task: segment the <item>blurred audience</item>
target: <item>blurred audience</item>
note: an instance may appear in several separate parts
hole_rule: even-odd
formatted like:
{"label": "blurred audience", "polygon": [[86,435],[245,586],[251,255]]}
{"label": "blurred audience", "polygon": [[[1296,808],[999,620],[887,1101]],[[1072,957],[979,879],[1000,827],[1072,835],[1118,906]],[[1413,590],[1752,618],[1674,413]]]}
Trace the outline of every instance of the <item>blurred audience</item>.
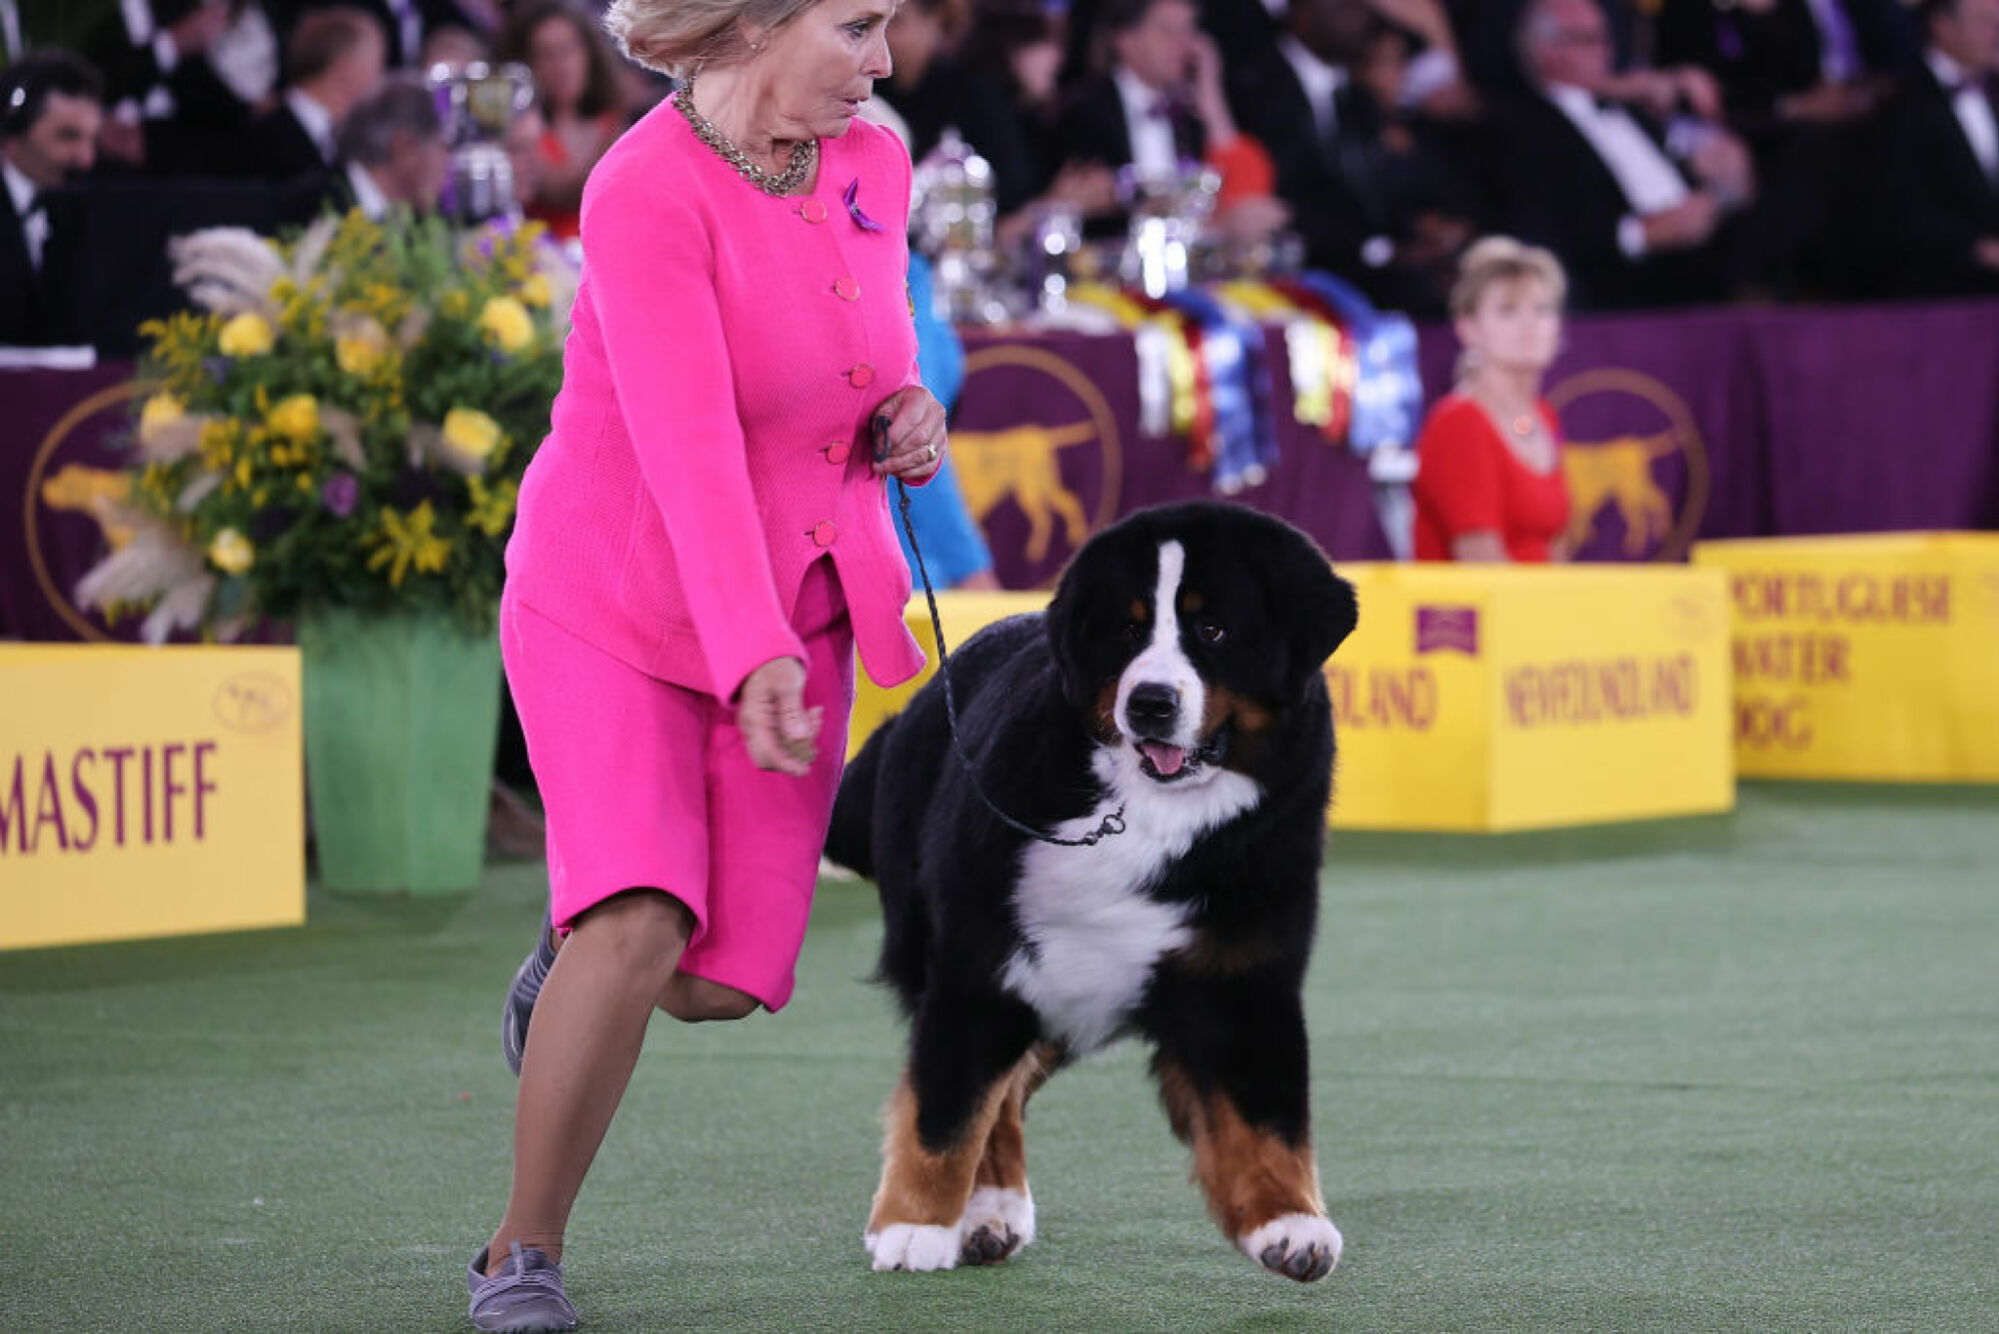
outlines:
{"label": "blurred audience", "polygon": [[621,87],[608,41],[582,13],[562,0],[530,0],[514,14],[500,44],[500,58],[524,64],[531,73],[546,128],[539,141],[540,168],[535,196],[526,212],[546,223],[552,235],[565,240],[578,235],[581,189],[591,169],[626,126]]}
{"label": "blurred audience", "polygon": [[1466,250],[1449,305],[1462,349],[1455,388],[1433,405],[1417,440],[1419,471],[1411,490],[1415,506],[1414,551],[1417,560],[1538,563],[1567,559],[1571,510],[1557,413],[1542,395],[1542,380],[1560,348],[1565,278],[1560,263],[1549,251],[1497,235],[1480,240]]}
{"label": "blurred audience", "polygon": [[1379,304],[1424,315],[1440,314],[1457,254],[1473,233],[1478,204],[1440,143],[1437,123],[1400,105],[1407,70],[1405,38],[1362,0],[1292,0],[1283,31],[1266,55],[1237,72],[1233,98],[1245,131],[1266,145],[1276,167],[1276,186],[1306,244],[1306,262],[1352,278]]}
{"label": "blurred audience", "polygon": [[15,59],[0,76],[0,219],[0,345],[43,345],[68,341],[67,314],[53,275],[62,268],[61,250],[70,237],[57,235],[55,196],[81,178],[95,163],[97,137],[104,118],[102,82],[96,71],[80,59],[61,52],[48,52]]}
{"label": "blurred audience", "polygon": [[[1204,163],[1218,171],[1222,182],[1213,221],[1224,235],[1241,243],[1265,240],[1289,223],[1290,209],[1275,193],[1275,172],[1265,148],[1239,132],[1223,89],[1220,55],[1214,40],[1200,30],[1194,0],[1109,0],[1101,12],[1109,70],[1077,87],[1054,132],[1069,164],[1097,164],[1117,171],[1133,192],[1159,188],[1157,182],[1175,180],[1184,163]],[[1125,227],[1122,214],[1098,213],[1096,234]]]}
{"label": "blurred audience", "polygon": [[1506,100],[1498,108],[1506,173],[1505,218],[1510,229],[1555,251],[1566,263],[1577,305],[1592,308],[1662,306],[1722,299],[1736,281],[1740,232],[1730,223],[1755,197],[1754,167],[1743,142],[1685,101],[1674,120],[1662,124],[1648,108],[1618,101],[1619,96],[1657,94],[1660,85],[1621,78],[1611,67],[1608,23],[1597,0],[1533,0],[1521,17],[1520,54],[1532,91]]}
{"label": "blurred audience", "polygon": [[[919,160],[950,126],[993,167],[1000,248],[1013,255],[1056,213],[1084,218],[1091,239],[1115,241],[1150,183],[1203,163],[1223,181],[1214,221],[1226,255],[1303,259],[1352,283],[1382,307],[1441,316],[1468,239],[1498,229],[1550,247],[1565,263],[1572,306],[1620,310],[1703,301],[1945,297],[1999,292],[1999,122],[1988,87],[1999,69],[1999,0],[903,0],[888,29],[895,63],[871,113],[900,126]],[[101,70],[101,81],[31,94],[10,113],[0,275],[6,340],[82,335],[107,348],[131,341],[104,333],[175,298],[156,242],[165,229],[230,222],[271,230],[335,199],[434,208],[444,150],[414,116],[416,81],[433,68],[515,59],[529,68],[537,96],[506,144],[523,210],[572,239],[583,180],[614,138],[665,91],[667,82],[616,56],[601,32],[603,0],[99,0],[92,20],[21,0],[0,0],[0,58],[20,89],[51,67]],[[29,145],[59,124],[66,139],[57,183],[35,185],[56,158]],[[27,57],[57,32],[80,34],[82,65],[52,49]],[[375,117],[347,134],[345,124],[365,102]]]}
{"label": "blurred audience", "polygon": [[103,72],[109,116],[101,144],[108,159],[157,173],[203,174],[218,171],[241,132],[272,95],[279,76],[279,43],[272,20],[258,0],[122,0],[106,10],[85,43],[85,53]]}
{"label": "blurred audience", "polygon": [[1999,0],[1925,0],[1920,9],[1924,41],[1921,64],[1908,75],[1881,122],[1875,209],[1892,292],[1907,296],[1940,296],[1999,292],[1999,115],[1995,115],[1994,79],[1999,77]]}
{"label": "blurred audience", "polygon": [[273,181],[291,181],[337,169],[342,165],[338,140],[340,129],[352,108],[375,92],[383,77],[387,48],[381,23],[364,9],[343,5],[310,11],[293,28],[286,49],[290,77],[277,104],[251,124],[237,159],[237,174]]}
{"label": "blurred audience", "polygon": [[462,73],[470,64],[490,62],[492,56],[492,44],[484,35],[464,26],[444,25],[432,29],[425,35],[417,70],[424,73],[441,66],[454,73]]}

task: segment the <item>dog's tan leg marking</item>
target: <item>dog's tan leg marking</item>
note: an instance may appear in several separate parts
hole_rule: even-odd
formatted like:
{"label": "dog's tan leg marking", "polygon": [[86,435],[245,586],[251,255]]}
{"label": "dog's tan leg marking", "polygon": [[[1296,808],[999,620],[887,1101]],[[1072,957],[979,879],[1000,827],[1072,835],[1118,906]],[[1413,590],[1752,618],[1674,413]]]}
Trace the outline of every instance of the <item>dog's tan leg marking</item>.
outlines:
{"label": "dog's tan leg marking", "polygon": [[1193,1148],[1193,1178],[1202,1186],[1211,1215],[1229,1238],[1249,1256],[1274,1272],[1309,1283],[1324,1277],[1337,1263],[1343,1241],[1326,1216],[1310,1142],[1292,1146],[1276,1134],[1250,1126],[1224,1094],[1202,1097],[1178,1068],[1167,1065],[1160,1070],[1161,1095],[1175,1134]]}
{"label": "dog's tan leg marking", "polygon": [[937,1270],[955,1267],[960,1255],[960,1227],[992,1129],[1011,1090],[1012,1072],[994,1082],[955,1144],[938,1154],[925,1148],[917,1131],[917,1100],[907,1071],[890,1099],[887,1111],[883,1171],[865,1234],[875,1269]]}
{"label": "dog's tan leg marking", "polygon": [[1055,1063],[1052,1052],[1039,1048],[1029,1052],[1004,1080],[1005,1094],[991,1128],[974,1179],[974,1190],[962,1220],[961,1264],[987,1264],[1004,1260],[1035,1238],[1035,1212],[1028,1184],[1024,1137],[1024,1115],[1027,1102],[1051,1074]]}

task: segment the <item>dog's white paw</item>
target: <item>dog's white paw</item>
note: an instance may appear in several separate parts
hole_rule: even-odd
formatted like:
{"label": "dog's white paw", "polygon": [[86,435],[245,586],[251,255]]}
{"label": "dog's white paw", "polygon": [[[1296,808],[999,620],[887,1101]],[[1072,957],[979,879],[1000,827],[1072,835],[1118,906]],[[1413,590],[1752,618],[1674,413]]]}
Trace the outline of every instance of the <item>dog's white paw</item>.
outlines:
{"label": "dog's white paw", "polygon": [[973,1193],[959,1227],[961,1239],[961,1262],[968,1264],[988,1264],[1003,1261],[1035,1238],[1035,1206],[1028,1191],[982,1186]]}
{"label": "dog's white paw", "polygon": [[876,1271],[901,1271],[924,1272],[953,1269],[958,1262],[961,1251],[958,1226],[892,1224],[877,1233],[867,1233],[864,1238]]}
{"label": "dog's white paw", "polygon": [[1338,1262],[1343,1246],[1341,1234],[1328,1219],[1316,1215],[1293,1213],[1274,1219],[1239,1239],[1239,1245],[1246,1254],[1272,1272],[1303,1282],[1316,1282],[1329,1274]]}

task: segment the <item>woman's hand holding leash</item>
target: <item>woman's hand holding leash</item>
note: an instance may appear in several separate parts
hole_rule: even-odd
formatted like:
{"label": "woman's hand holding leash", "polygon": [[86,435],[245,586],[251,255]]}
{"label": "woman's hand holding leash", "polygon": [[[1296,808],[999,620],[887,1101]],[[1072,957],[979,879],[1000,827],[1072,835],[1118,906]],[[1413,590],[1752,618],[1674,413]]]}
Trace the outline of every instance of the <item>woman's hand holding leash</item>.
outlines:
{"label": "woman's hand holding leash", "polygon": [[738,693],[737,718],[750,759],[761,769],[801,777],[809,771],[817,756],[816,740],[821,724],[822,708],[802,706],[806,669],[797,659],[786,657],[767,661],[749,674]]}
{"label": "woman's hand holding leash", "polygon": [[945,413],[941,404],[921,385],[911,385],[886,398],[876,409],[872,417],[875,473],[882,476],[894,476],[910,482],[924,481],[938,470],[947,444]]}

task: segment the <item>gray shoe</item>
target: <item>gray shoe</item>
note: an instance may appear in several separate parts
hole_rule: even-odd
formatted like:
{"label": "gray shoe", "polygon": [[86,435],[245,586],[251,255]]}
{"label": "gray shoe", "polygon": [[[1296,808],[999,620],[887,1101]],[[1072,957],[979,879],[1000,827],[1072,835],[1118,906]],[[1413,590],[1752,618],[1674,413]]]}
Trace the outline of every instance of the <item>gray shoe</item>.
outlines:
{"label": "gray shoe", "polygon": [[503,1010],[502,1031],[503,1053],[510,1069],[517,1077],[520,1073],[533,1009],[557,954],[551,940],[552,924],[550,915],[546,910],[541,920],[536,945],[514,975]]}
{"label": "gray shoe", "polygon": [[567,1331],[577,1328],[577,1316],[563,1289],[561,1267],[536,1248],[524,1248],[518,1240],[511,1244],[511,1255],[496,1275],[485,1276],[489,1248],[483,1250],[468,1264],[469,1314],[475,1329],[482,1331]]}

